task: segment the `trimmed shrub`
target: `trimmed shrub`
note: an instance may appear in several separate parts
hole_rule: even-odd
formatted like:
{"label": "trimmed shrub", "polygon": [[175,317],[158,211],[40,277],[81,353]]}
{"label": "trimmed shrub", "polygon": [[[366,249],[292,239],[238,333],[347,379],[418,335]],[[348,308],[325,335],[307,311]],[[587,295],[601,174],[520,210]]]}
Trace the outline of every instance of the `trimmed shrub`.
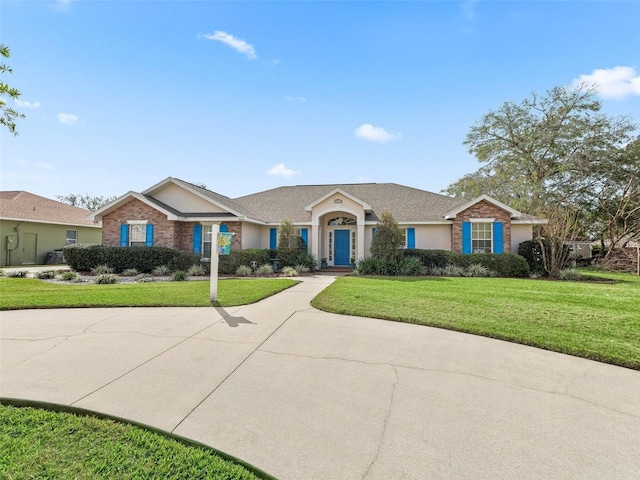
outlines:
{"label": "trimmed shrub", "polygon": [[531,271],[525,258],[517,254],[511,253],[503,253],[505,254],[495,255],[495,268],[489,269],[494,271],[501,277],[527,277]]}
{"label": "trimmed shrub", "polygon": [[115,284],[119,282],[119,277],[116,275],[112,273],[104,273],[96,276],[94,280],[95,285],[96,284]]}
{"label": "trimmed shrub", "polygon": [[41,271],[36,273],[36,278],[41,279],[54,279],[56,275],[55,271],[51,270],[46,270],[48,271]]}
{"label": "trimmed shrub", "polygon": [[235,275],[240,277],[244,277],[250,275],[251,275],[252,271],[251,268],[245,265],[240,265],[236,270]]}
{"label": "trimmed shrub", "polygon": [[359,274],[366,275],[397,276],[417,276],[424,274],[424,268],[417,257],[401,257],[394,259],[386,259],[379,257],[374,256],[361,259],[358,263],[357,269]]}
{"label": "trimmed shrub", "polygon": [[186,281],[188,276],[187,277],[187,272],[183,270],[178,270],[173,273],[172,278],[173,281]]}
{"label": "trimmed shrub", "polygon": [[479,253],[469,254],[451,253],[451,264],[466,269],[475,264],[482,265],[490,271],[495,273],[500,277],[523,277],[529,275],[529,267],[526,260],[522,256],[511,253],[496,254],[488,253]]}
{"label": "trimmed shrub", "polygon": [[246,249],[248,250],[235,251],[231,251],[229,255],[220,256],[219,263],[219,272],[223,274],[234,274],[239,266],[244,265],[250,268],[251,262],[256,262],[256,265],[262,265],[267,264],[270,258],[275,258],[276,256],[275,252],[268,249]]}
{"label": "trimmed shrub", "polygon": [[158,266],[167,265],[173,269],[187,269],[191,265],[200,263],[200,255],[164,247],[109,247],[97,245],[77,244],[63,247],[63,252],[69,266],[76,271],[89,271],[99,265],[105,264],[112,268],[117,273],[134,268],[142,273],[148,273]]}
{"label": "trimmed shrub", "polygon": [[409,257],[415,257],[419,258],[422,265],[427,268],[444,267],[448,265],[451,261],[451,257],[452,253],[450,251],[442,250],[407,249],[404,249],[404,256]]}
{"label": "trimmed shrub", "polygon": [[179,251],[175,251],[176,253],[174,256],[167,264],[170,269],[175,271],[180,270],[188,271],[189,268],[195,265],[200,265],[201,258],[199,254],[196,254],[191,252]]}

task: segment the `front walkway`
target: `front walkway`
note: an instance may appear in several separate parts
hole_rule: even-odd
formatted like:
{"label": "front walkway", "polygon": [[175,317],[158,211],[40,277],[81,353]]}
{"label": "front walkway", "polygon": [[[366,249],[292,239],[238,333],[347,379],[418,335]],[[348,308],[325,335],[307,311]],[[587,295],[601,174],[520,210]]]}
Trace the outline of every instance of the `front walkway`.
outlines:
{"label": "front walkway", "polygon": [[11,311],[0,313],[0,396],[73,405],[134,420],[212,445],[284,480],[289,479],[411,479],[508,478],[529,479],[640,478],[640,372],[496,340],[426,327],[323,313],[308,306],[311,299],[334,280],[332,276],[306,276],[299,285],[253,305],[233,308],[126,308]]}

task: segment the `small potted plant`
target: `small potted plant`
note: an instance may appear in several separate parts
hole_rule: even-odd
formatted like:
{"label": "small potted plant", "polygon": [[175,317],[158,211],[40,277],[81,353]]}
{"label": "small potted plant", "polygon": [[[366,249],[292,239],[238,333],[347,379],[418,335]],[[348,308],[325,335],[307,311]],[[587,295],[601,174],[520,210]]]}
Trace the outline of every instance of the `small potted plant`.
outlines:
{"label": "small potted plant", "polygon": [[327,263],[327,259],[326,257],[322,257],[321,260],[321,269],[326,269],[328,265]]}
{"label": "small potted plant", "polygon": [[355,270],[356,268],[356,260],[354,256],[353,255],[350,259],[351,267],[352,270]]}

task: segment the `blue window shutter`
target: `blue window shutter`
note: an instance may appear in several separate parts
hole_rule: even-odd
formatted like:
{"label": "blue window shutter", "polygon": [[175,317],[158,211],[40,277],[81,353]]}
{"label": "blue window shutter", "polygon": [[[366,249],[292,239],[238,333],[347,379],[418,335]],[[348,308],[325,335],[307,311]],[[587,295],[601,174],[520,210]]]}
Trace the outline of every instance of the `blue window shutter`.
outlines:
{"label": "blue window shutter", "polygon": [[462,222],[462,254],[470,254],[472,250],[471,231],[471,222]]}
{"label": "blue window shutter", "polygon": [[197,254],[201,254],[202,252],[201,248],[202,244],[202,225],[198,224],[195,224],[193,230],[193,252]]}
{"label": "blue window shutter", "polygon": [[407,228],[407,248],[410,249],[414,249],[415,247],[415,228]]}
{"label": "blue window shutter", "polygon": [[270,247],[269,247],[271,250],[275,250],[277,246],[277,228],[270,228]]}
{"label": "blue window shutter", "polygon": [[374,237],[376,232],[376,228],[374,228],[376,227],[372,228],[372,238]]}
{"label": "blue window shutter", "polygon": [[120,229],[120,246],[123,247],[129,246],[128,245],[129,224],[121,224]]}
{"label": "blue window shutter", "polygon": [[228,232],[228,225],[226,224],[221,224],[220,227],[219,231],[222,232]]}
{"label": "blue window shutter", "polygon": [[154,225],[152,224],[147,224],[146,227],[146,237],[145,246],[153,246]]}
{"label": "blue window shutter", "polygon": [[304,243],[305,247],[305,248],[308,252],[308,229],[306,228],[302,228],[301,231],[301,237]]}
{"label": "blue window shutter", "polygon": [[503,253],[503,222],[493,222],[493,253],[499,254]]}

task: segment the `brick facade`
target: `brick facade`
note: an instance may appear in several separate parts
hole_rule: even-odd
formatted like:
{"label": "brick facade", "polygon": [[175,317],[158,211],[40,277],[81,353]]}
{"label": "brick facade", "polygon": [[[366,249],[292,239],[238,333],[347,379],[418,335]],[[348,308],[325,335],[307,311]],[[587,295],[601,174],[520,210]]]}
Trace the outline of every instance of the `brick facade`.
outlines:
{"label": "brick facade", "polygon": [[484,218],[492,218],[503,223],[503,252],[507,253],[511,252],[511,218],[509,213],[493,205],[485,200],[483,200],[456,215],[452,226],[451,235],[452,252],[462,253],[462,223],[471,219]]}
{"label": "brick facade", "polygon": [[[106,246],[120,246],[120,225],[132,220],[145,220],[154,225],[154,234],[153,245],[188,251],[193,251],[193,228],[196,222],[184,222],[168,220],[166,215],[153,208],[137,199],[133,199],[112,212],[103,216],[102,223],[102,244]],[[229,232],[235,233],[232,244],[232,250],[240,250],[242,243],[242,222],[226,222]]]}

